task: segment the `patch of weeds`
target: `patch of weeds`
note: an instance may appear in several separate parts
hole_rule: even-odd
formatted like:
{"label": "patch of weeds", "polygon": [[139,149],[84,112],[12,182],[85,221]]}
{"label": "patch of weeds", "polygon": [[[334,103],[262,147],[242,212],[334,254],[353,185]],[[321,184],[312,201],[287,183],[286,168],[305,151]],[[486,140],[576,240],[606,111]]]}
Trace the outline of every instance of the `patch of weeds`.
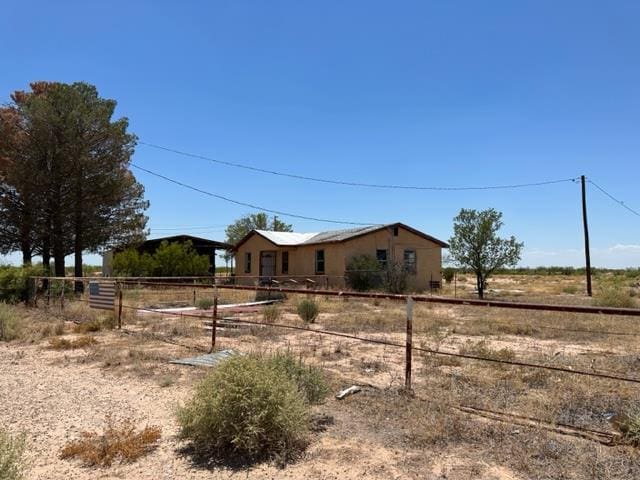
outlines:
{"label": "patch of weeds", "polygon": [[60,338],[56,337],[49,340],[49,347],[53,349],[62,350],[67,350],[72,349],[83,348],[95,345],[98,343],[94,336],[84,335],[75,339],[69,340],[70,339]]}
{"label": "patch of weeds", "polygon": [[25,447],[25,435],[20,435],[14,436],[0,427],[0,480],[19,480],[23,478],[23,455]]}
{"label": "patch of weeds", "polygon": [[175,384],[175,380],[173,377],[169,376],[165,376],[159,381],[159,386],[163,388],[169,387]]}
{"label": "patch of weeds", "polygon": [[203,310],[208,310],[212,308],[214,304],[214,300],[211,298],[206,298],[206,297],[197,300],[196,305],[197,308]]}
{"label": "patch of weeds", "polygon": [[633,308],[637,306],[635,300],[630,294],[628,288],[624,288],[620,286],[607,286],[599,289],[594,296],[593,303],[595,306],[625,308]]}
{"label": "patch of weeds", "polygon": [[101,331],[103,327],[102,322],[98,319],[94,319],[92,320],[86,321],[78,324],[73,327],[73,332],[76,333],[86,334],[87,333],[93,333]]}
{"label": "patch of weeds", "polygon": [[0,341],[10,341],[19,338],[23,325],[14,306],[12,306],[5,303],[0,303]]}
{"label": "patch of weeds", "polygon": [[60,458],[65,459],[78,458],[87,466],[99,466],[108,467],[117,459],[125,463],[132,463],[155,448],[161,436],[161,428],[156,426],[148,426],[138,431],[133,419],[125,419],[118,422],[111,416],[107,416],[106,424],[103,433],[91,432],[82,432],[79,439],[67,443],[61,451]]}
{"label": "patch of weeds", "polygon": [[615,417],[612,423],[621,434],[624,443],[636,447],[640,447],[640,405],[636,404],[626,409],[621,415]]}
{"label": "patch of weeds", "polygon": [[509,361],[515,360],[516,356],[514,350],[507,348],[497,349],[491,348],[486,340],[484,340],[474,343],[475,342],[468,341],[460,348],[459,353],[472,356],[496,360]]}
{"label": "patch of weeds", "polygon": [[579,290],[577,286],[575,285],[569,285],[564,287],[563,286],[562,292],[566,294],[568,294],[575,295]]}
{"label": "patch of weeds", "polygon": [[263,321],[269,323],[274,323],[278,321],[281,317],[281,313],[280,308],[276,305],[267,305],[262,309]]}
{"label": "patch of weeds", "polygon": [[276,368],[282,369],[286,373],[289,378],[293,380],[309,404],[319,404],[325,397],[330,392],[323,373],[319,368],[313,366],[307,365],[299,359],[295,359],[290,353],[283,353],[279,352],[269,358],[268,362]]}

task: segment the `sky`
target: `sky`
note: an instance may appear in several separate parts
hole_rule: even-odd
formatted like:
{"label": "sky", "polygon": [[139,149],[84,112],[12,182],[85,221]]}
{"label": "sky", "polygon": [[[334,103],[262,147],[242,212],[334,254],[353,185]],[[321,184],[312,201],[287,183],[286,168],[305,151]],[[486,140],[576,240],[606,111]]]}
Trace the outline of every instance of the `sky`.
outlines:
{"label": "sky", "polygon": [[[525,184],[585,176],[630,207],[640,212],[639,178],[640,126],[640,61],[639,1],[394,1],[199,1],[23,2],[4,0],[0,17],[0,102],[8,102],[10,93],[38,80],[92,83],[103,97],[118,100],[117,117],[126,116],[140,141],[221,160],[300,175],[354,182],[449,187]],[[304,216],[364,223],[403,222],[446,241],[452,235],[452,220],[461,208],[495,208],[503,213],[503,236],[514,235],[525,244],[521,265],[581,265],[584,259],[580,184],[570,181],[534,187],[499,190],[437,191],[363,188],[298,180],[239,169],[138,144],[133,160],[136,164],[201,189],[239,201]],[[183,232],[224,241],[224,228],[235,219],[255,210],[203,195],[134,169],[150,203],[150,238]],[[593,265],[600,267],[640,267],[640,215],[634,215],[588,183],[587,191]],[[283,217],[300,232],[315,232],[348,226]]]}

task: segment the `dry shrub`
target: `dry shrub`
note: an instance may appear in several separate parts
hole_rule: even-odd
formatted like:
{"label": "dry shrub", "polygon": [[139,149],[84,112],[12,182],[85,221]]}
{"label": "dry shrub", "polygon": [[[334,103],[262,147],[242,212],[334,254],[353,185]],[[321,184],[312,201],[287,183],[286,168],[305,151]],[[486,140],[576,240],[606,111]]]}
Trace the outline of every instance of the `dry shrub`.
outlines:
{"label": "dry shrub", "polygon": [[94,319],[92,320],[83,322],[75,325],[73,329],[74,333],[87,333],[98,332],[102,330],[103,328],[102,322],[98,319]]}
{"label": "dry shrub", "polygon": [[494,360],[511,361],[515,360],[516,356],[514,351],[508,348],[496,349],[490,347],[486,340],[482,340],[482,341],[475,343],[468,341],[460,348],[460,354],[469,355]]}
{"label": "dry shrub", "polygon": [[23,478],[23,462],[22,458],[25,446],[25,435],[13,436],[0,427],[0,480],[19,480]]}
{"label": "dry shrub", "polygon": [[0,341],[10,341],[19,337],[22,329],[22,323],[18,315],[16,308],[5,303],[0,303]]}
{"label": "dry shrub", "polygon": [[612,420],[613,425],[622,435],[622,439],[624,443],[637,447],[640,447],[640,404],[637,404],[626,409],[622,414],[615,416]]}
{"label": "dry shrub", "polygon": [[117,459],[126,463],[133,462],[155,448],[161,436],[161,428],[156,426],[147,426],[138,432],[135,423],[132,419],[124,419],[118,423],[112,416],[107,416],[106,423],[103,433],[91,432],[82,432],[80,438],[70,442],[65,445],[60,455],[61,459],[78,458],[87,466],[101,466],[108,467]]}
{"label": "dry shrub", "polygon": [[204,297],[206,298],[201,298],[197,300],[196,305],[198,309],[204,310],[208,310],[213,307],[215,301],[211,298]]}
{"label": "dry shrub", "polygon": [[628,308],[632,308],[636,307],[636,303],[630,294],[629,289],[621,286],[608,286],[600,289],[596,293],[593,300],[593,304],[596,306],[607,307]]}
{"label": "dry shrub", "polygon": [[304,299],[299,303],[297,308],[297,312],[300,318],[306,323],[314,323],[319,313],[319,309],[318,305],[314,300],[308,299]]}
{"label": "dry shrub", "polygon": [[62,350],[67,350],[71,349],[84,348],[90,346],[96,345],[98,342],[93,336],[84,335],[74,339],[70,340],[62,338],[53,338],[49,340],[49,347],[53,349]]}
{"label": "dry shrub", "polygon": [[281,317],[281,313],[280,308],[276,305],[266,305],[262,310],[263,320],[268,323],[273,323],[278,321]]}
{"label": "dry shrub", "polygon": [[297,455],[305,447],[310,421],[309,407],[305,395],[284,367],[260,355],[249,355],[229,358],[200,383],[193,398],[177,412],[181,430],[181,437],[189,440],[199,456],[225,462],[255,461],[267,458],[275,458],[285,461]]}

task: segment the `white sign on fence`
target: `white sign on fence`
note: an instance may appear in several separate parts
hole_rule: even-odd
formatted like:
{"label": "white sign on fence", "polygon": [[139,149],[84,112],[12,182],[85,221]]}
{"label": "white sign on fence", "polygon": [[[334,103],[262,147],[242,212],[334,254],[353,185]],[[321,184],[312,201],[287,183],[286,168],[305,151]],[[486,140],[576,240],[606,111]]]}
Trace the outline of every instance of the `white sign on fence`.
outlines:
{"label": "white sign on fence", "polygon": [[89,281],[89,302],[90,308],[109,310],[114,310],[115,304],[116,286],[115,282],[99,281]]}

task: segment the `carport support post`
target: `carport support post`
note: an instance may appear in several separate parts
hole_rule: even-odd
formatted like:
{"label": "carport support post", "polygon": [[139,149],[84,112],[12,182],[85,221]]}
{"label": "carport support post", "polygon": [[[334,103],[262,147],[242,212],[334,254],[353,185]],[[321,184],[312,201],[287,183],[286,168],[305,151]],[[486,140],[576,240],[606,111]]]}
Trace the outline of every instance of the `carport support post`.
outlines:
{"label": "carport support post", "polygon": [[405,372],[405,390],[411,390],[412,362],[412,331],[413,309],[413,300],[411,297],[407,297],[406,312],[407,316],[406,325],[406,349]]}
{"label": "carport support post", "polygon": [[212,327],[211,346],[210,353],[213,353],[215,347],[216,339],[217,316],[218,305],[218,301],[217,294],[214,298],[212,317]]}

